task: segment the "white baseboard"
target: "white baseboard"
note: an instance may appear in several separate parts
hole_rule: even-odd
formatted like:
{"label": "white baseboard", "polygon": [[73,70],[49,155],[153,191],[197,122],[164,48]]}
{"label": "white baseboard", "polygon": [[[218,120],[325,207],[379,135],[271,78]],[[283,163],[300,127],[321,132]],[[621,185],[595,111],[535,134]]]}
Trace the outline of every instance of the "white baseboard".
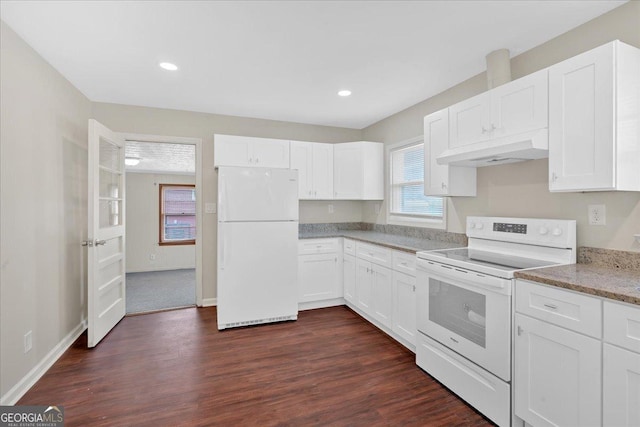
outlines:
{"label": "white baseboard", "polygon": [[336,306],[345,305],[345,302],[344,298],[337,298],[333,299],[323,300],[320,301],[302,302],[298,304],[298,310],[300,311],[316,309]]}
{"label": "white baseboard", "polygon": [[202,307],[218,306],[217,305],[217,298],[203,298],[202,301]]}
{"label": "white baseboard", "polygon": [[77,326],[65,337],[28,373],[13,387],[4,395],[0,399],[0,405],[14,405],[47,371],[62,355],[87,328],[87,323],[84,321]]}

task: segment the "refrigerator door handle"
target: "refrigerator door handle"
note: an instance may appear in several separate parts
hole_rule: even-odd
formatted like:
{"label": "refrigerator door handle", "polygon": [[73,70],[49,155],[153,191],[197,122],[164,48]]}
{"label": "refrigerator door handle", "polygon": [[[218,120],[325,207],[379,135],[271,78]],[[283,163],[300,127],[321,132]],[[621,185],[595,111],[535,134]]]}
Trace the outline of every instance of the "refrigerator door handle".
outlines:
{"label": "refrigerator door handle", "polygon": [[224,270],[225,266],[225,259],[227,242],[226,233],[222,238],[221,252],[220,255],[220,266],[219,266],[221,270]]}

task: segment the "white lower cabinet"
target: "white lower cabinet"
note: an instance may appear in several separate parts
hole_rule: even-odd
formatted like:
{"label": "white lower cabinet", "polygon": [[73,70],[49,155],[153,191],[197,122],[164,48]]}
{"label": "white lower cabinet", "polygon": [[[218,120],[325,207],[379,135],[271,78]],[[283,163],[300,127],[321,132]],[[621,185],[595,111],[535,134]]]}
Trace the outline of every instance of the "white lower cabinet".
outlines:
{"label": "white lower cabinet", "polygon": [[371,262],[360,259],[356,259],[356,306],[367,314],[372,315],[372,291]]}
{"label": "white lower cabinet", "polygon": [[345,239],[344,244],[343,278],[344,286],[344,298],[350,307],[409,349],[415,351],[417,334],[416,319],[415,270],[415,254],[391,249],[378,245]]}
{"label": "white lower cabinet", "polygon": [[342,272],[337,254],[320,254],[316,255],[311,255],[299,256],[299,263],[298,267],[300,280],[299,293],[299,302],[306,302],[337,298],[341,297],[341,279]]}
{"label": "white lower cabinet", "polygon": [[[298,263],[298,294],[299,309],[316,308],[340,304],[343,296],[343,259],[340,238],[330,239],[304,239],[299,242]],[[314,303],[321,302],[307,306],[300,304]]]}
{"label": "white lower cabinet", "polygon": [[603,426],[640,426],[640,307],[633,305],[608,301],[604,301],[604,308],[603,379]]}
{"label": "white lower cabinet", "polygon": [[348,302],[355,304],[356,302],[355,298],[356,286],[356,261],[355,256],[346,254],[345,253],[343,261],[343,273],[344,299]]}
{"label": "white lower cabinet", "polygon": [[391,270],[368,261],[358,258],[356,261],[356,306],[366,314],[372,317],[386,327],[391,328],[392,308],[393,293],[392,292],[392,279]]}
{"label": "white lower cabinet", "polygon": [[515,414],[533,426],[596,426],[601,424],[601,370],[600,341],[521,314],[515,314]]}
{"label": "white lower cabinet", "polygon": [[388,268],[372,264],[371,268],[372,282],[372,303],[373,315],[380,323],[388,328],[392,328],[393,297],[392,284],[392,271]]}
{"label": "white lower cabinet", "polygon": [[640,426],[640,354],[616,347],[604,342],[603,347],[603,426]]}
{"label": "white lower cabinet", "polygon": [[416,346],[416,335],[417,331],[416,322],[416,297],[415,290],[416,278],[407,274],[396,271],[393,271],[393,281],[392,285],[393,293],[393,301],[392,328],[393,332],[397,334],[411,344]]}

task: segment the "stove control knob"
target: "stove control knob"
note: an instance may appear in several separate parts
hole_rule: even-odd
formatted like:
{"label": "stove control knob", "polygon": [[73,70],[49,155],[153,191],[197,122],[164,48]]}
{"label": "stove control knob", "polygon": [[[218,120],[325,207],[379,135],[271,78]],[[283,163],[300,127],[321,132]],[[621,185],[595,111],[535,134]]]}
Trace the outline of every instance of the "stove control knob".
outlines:
{"label": "stove control knob", "polygon": [[548,229],[545,227],[540,227],[539,232],[540,235],[546,235],[548,233]]}
{"label": "stove control knob", "polygon": [[477,225],[476,223],[476,228],[479,229],[479,230],[483,228],[483,223],[478,223]]}
{"label": "stove control knob", "polygon": [[469,225],[469,229],[474,229],[476,226],[477,225],[473,222],[470,222]]}
{"label": "stove control knob", "polygon": [[554,228],[552,232],[553,235],[556,236],[560,236],[562,233],[562,229],[560,228]]}

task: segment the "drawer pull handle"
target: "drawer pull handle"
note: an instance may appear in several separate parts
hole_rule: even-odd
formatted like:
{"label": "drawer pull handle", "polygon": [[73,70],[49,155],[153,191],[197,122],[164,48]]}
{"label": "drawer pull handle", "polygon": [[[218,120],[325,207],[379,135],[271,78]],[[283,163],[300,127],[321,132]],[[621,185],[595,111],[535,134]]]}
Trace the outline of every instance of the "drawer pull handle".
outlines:
{"label": "drawer pull handle", "polygon": [[400,265],[405,266],[407,266],[407,262],[401,262]]}
{"label": "drawer pull handle", "polygon": [[459,343],[458,340],[457,340],[452,337],[450,337],[450,340],[457,344]]}
{"label": "drawer pull handle", "polygon": [[558,308],[556,305],[550,304],[544,304],[545,307],[555,310]]}

